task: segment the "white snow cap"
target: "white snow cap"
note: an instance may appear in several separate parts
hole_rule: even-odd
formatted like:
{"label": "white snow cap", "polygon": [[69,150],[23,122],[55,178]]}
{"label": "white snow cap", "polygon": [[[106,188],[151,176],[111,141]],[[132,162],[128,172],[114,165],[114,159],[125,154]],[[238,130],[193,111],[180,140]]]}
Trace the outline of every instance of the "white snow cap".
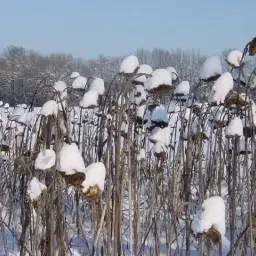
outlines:
{"label": "white snow cap", "polygon": [[199,233],[206,232],[212,227],[214,227],[223,237],[225,233],[225,205],[224,201],[221,197],[217,196],[213,196],[206,199],[202,204],[201,209],[195,218],[192,223],[192,229],[193,229],[195,233]]}
{"label": "white snow cap", "polygon": [[212,88],[212,91],[210,97],[210,102],[216,102],[217,104],[224,103],[224,101],[227,95],[233,88],[233,78],[230,72],[225,72],[216,80]]}
{"label": "white snow cap", "polygon": [[183,96],[184,96],[188,95],[190,90],[190,86],[188,81],[182,81],[182,82],[178,84],[174,91],[174,95]]}
{"label": "white snow cap", "polygon": [[240,67],[241,64],[243,64],[244,60],[241,62],[243,53],[241,51],[237,50],[234,50],[230,51],[230,52],[227,57],[227,62],[232,66],[236,68]]}
{"label": "white snow cap", "polygon": [[70,175],[74,174],[78,172],[83,173],[85,172],[85,168],[84,161],[80,152],[76,144],[74,143],[69,144],[65,143],[64,143],[59,153],[59,159],[57,169],[61,172],[65,173],[66,175]]}
{"label": "white snow cap", "polygon": [[83,193],[86,193],[90,186],[98,185],[99,188],[102,192],[104,189],[104,185],[106,173],[106,169],[104,164],[101,162],[95,162],[97,163],[93,163],[86,167],[85,171],[85,175],[86,177],[82,184],[81,184]]}
{"label": "white snow cap", "polygon": [[35,177],[29,182],[28,190],[28,194],[31,200],[35,200],[40,196],[43,191],[47,189],[46,185],[42,183]]}
{"label": "white snow cap", "polygon": [[9,103],[5,103],[4,106],[4,108],[8,109],[9,107]]}
{"label": "white snow cap", "polygon": [[223,72],[223,70],[221,62],[220,56],[212,56],[208,58],[207,58],[203,64],[199,72],[199,75],[200,79],[206,80],[217,75],[221,75]]}
{"label": "white snow cap", "polygon": [[174,81],[177,80],[178,76],[178,74],[175,68],[171,66],[170,66],[166,68],[171,74],[172,78]]}
{"label": "white snow cap", "polygon": [[243,124],[242,120],[238,117],[236,117],[232,119],[228,125],[226,129],[226,136],[230,137],[235,136],[239,136],[239,137],[243,136]]}
{"label": "white snow cap", "polygon": [[139,69],[139,62],[137,57],[133,55],[129,56],[125,58],[124,59],[121,63],[120,68],[120,73],[131,74],[135,72],[138,67]]}
{"label": "white snow cap", "polygon": [[58,81],[54,83],[54,89],[59,92],[64,92],[65,91],[67,87],[65,82],[63,81]]}
{"label": "white snow cap", "polygon": [[152,112],[151,117],[151,121],[156,122],[163,122],[168,123],[168,114],[167,109],[164,105],[160,105],[156,107],[155,107],[153,111]]}
{"label": "white snow cap", "polygon": [[87,78],[83,76],[80,76],[76,77],[72,84],[72,88],[77,89],[84,89],[86,85],[87,81]]}
{"label": "white snow cap", "polygon": [[169,70],[163,69],[157,69],[153,71],[151,75],[152,75],[151,77],[147,79],[145,83],[145,87],[147,90],[151,90],[156,88],[160,86],[161,85],[172,86],[172,76],[170,72],[167,71]]}
{"label": "white snow cap", "polygon": [[50,116],[52,115],[57,116],[58,112],[58,104],[57,102],[53,100],[48,100],[50,101],[45,102],[40,111],[40,114],[43,116]]}
{"label": "white snow cap", "polygon": [[2,107],[4,103],[3,101],[0,101],[0,107]]}
{"label": "white snow cap", "polygon": [[105,91],[104,82],[105,81],[101,78],[95,78],[90,85],[90,90],[92,90],[96,91],[99,95],[103,95]]}
{"label": "white snow cap", "polygon": [[142,83],[144,83],[147,79],[146,75],[149,75],[151,74],[153,70],[151,66],[147,64],[141,64],[139,67],[138,72],[137,70],[137,74],[146,74],[144,75],[142,75],[134,79],[136,81]]}
{"label": "white snow cap", "polygon": [[79,72],[72,72],[70,76],[70,78],[74,79],[75,78],[79,77],[80,76]]}
{"label": "white snow cap", "polygon": [[93,106],[97,106],[98,104],[98,96],[99,96],[97,91],[93,90],[90,90],[86,92],[83,97],[79,104],[80,107],[83,108],[88,108]]}
{"label": "white snow cap", "polygon": [[45,149],[38,154],[34,165],[36,170],[45,170],[49,169],[55,165],[56,157],[56,156],[55,152],[51,149]]}
{"label": "white snow cap", "polygon": [[168,145],[170,141],[170,127],[161,128],[159,127],[155,127],[151,132],[149,139],[149,140],[153,142],[153,143],[162,142],[166,145]]}

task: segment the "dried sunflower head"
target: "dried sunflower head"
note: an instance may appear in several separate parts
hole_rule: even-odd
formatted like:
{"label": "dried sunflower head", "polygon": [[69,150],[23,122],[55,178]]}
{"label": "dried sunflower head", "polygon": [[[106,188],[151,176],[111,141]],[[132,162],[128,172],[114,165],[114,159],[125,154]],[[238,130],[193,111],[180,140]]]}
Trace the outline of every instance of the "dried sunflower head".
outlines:
{"label": "dried sunflower head", "polygon": [[93,185],[95,186],[90,186],[89,188],[84,194],[85,197],[90,200],[95,200],[99,198],[101,193],[100,189],[99,189],[98,185]]}
{"label": "dried sunflower head", "polygon": [[249,56],[255,56],[256,54],[256,37],[254,38],[253,38],[249,44]]}

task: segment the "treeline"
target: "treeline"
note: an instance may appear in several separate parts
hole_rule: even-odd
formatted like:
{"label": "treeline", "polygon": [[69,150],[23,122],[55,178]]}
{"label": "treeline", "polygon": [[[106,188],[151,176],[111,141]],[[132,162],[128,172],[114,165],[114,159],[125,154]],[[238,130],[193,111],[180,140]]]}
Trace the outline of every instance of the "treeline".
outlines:
{"label": "treeline", "polygon": [[[68,81],[70,73],[77,70],[81,75],[88,77],[96,76],[103,78],[106,82],[110,81],[119,68],[119,65],[124,56],[116,57],[108,57],[101,55],[96,59],[92,60],[87,60],[74,58],[72,55],[59,53],[44,56],[34,51],[28,50],[22,47],[10,46],[3,51],[0,57],[0,99],[12,105],[19,103],[30,103],[36,91],[41,84],[49,85],[58,80],[63,80]],[[192,82],[196,79],[199,68],[205,57],[198,52],[194,51],[188,51],[176,50],[171,52],[158,49],[151,51],[140,49],[135,53],[141,62],[149,64],[154,68],[161,67],[174,66],[183,79],[187,79]],[[40,105],[49,97],[50,89],[46,87],[37,93],[34,102],[35,105]]]}
{"label": "treeline", "polygon": [[[46,56],[44,56],[34,51],[28,50],[22,47],[10,46],[4,50],[0,56],[0,99],[12,105],[20,103],[30,103],[34,97],[34,104],[39,106],[44,103],[46,99],[49,99],[50,90],[47,86],[58,80],[63,80],[68,82],[71,72],[76,71],[88,78],[96,76],[103,78],[107,84],[119,69],[119,65],[124,56],[116,57],[108,57],[101,55],[96,59],[90,60],[78,59],[69,54],[56,53]],[[191,51],[183,51],[179,49],[172,51],[168,51],[160,49],[155,49],[151,51],[142,49],[138,49],[134,54],[139,58],[140,63],[145,63],[149,64],[154,68],[162,68],[170,66],[175,67],[182,80],[188,80],[192,86],[197,82],[199,69],[206,56],[202,55],[199,51],[189,50]],[[39,86],[44,88],[39,90]],[[35,91],[38,91],[35,97]],[[45,87],[41,85],[46,85]]]}

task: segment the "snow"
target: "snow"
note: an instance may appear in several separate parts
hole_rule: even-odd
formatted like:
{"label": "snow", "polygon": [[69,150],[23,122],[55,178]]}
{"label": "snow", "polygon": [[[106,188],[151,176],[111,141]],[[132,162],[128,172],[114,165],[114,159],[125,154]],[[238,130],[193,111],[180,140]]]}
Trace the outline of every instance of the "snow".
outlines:
{"label": "snow", "polygon": [[224,181],[221,181],[221,188],[220,193],[221,191],[221,197],[224,198],[228,195],[228,183],[227,185],[226,181],[222,180]]}
{"label": "snow", "polygon": [[144,122],[147,123],[147,122],[151,123],[151,114],[152,114],[150,110],[149,110],[147,106],[146,106],[143,118]]}
{"label": "snow", "polygon": [[135,72],[139,67],[139,62],[137,57],[133,55],[131,55],[125,58],[124,59],[121,63],[120,68],[120,73],[129,74],[131,74]]}
{"label": "snow", "polygon": [[170,66],[166,68],[171,74],[172,78],[174,81],[177,80],[178,76],[178,74],[175,68],[171,66]]}
{"label": "snow", "polygon": [[157,127],[155,127],[151,132],[150,137],[149,135],[149,140],[153,142],[154,143],[158,142],[162,142],[166,144],[164,145],[168,145],[170,140],[170,128],[168,127],[163,128]]}
{"label": "snow", "polygon": [[43,191],[44,190],[45,190],[48,188],[44,185],[46,184],[41,183],[35,176],[29,183],[28,190],[28,194],[31,200],[35,200],[40,196]]}
{"label": "snow", "polygon": [[183,118],[187,120],[188,121],[192,119],[193,115],[192,111],[190,110],[192,109],[187,107],[184,112],[184,114]]}
{"label": "snow", "polygon": [[248,82],[248,87],[250,87],[252,89],[256,88],[256,74],[254,73],[250,75],[252,76],[251,77]]}
{"label": "snow", "polygon": [[238,117],[236,117],[232,119],[228,125],[226,129],[226,136],[230,137],[235,136],[239,136],[239,137],[243,136],[243,124],[242,120]]}
{"label": "snow", "polygon": [[18,136],[22,136],[24,134],[25,126],[21,125],[22,124],[17,124],[15,128],[15,135]]}
{"label": "snow", "polygon": [[146,75],[150,75],[151,74],[153,70],[151,66],[147,64],[141,64],[139,67],[138,72],[137,70],[137,74],[146,74],[144,75],[142,75],[135,78],[134,80],[138,82],[143,83],[147,80],[147,76]]}
{"label": "snow", "polygon": [[0,101],[0,106],[1,108],[4,104],[4,102],[2,101]]}
{"label": "snow", "polygon": [[105,91],[104,82],[105,81],[101,78],[95,78],[90,85],[89,89],[90,87],[90,90],[98,91],[96,92],[100,95],[103,95]]}
{"label": "snow", "polygon": [[87,78],[83,76],[79,76],[77,77],[76,77],[72,84],[72,88],[77,89],[84,89],[87,83]]}
{"label": "snow", "polygon": [[190,135],[191,136],[198,134],[200,132],[200,128],[198,119],[197,117],[193,118],[192,114],[190,120],[190,125],[187,125],[184,130],[182,135],[183,139],[188,140]]}
{"label": "snow", "polygon": [[217,104],[224,103],[225,99],[227,95],[233,88],[233,78],[230,72],[225,72],[216,80],[212,88],[212,91],[210,97],[210,102],[214,102]]}
{"label": "snow", "polygon": [[38,154],[36,159],[35,162],[34,166],[36,170],[45,170],[49,169],[55,165],[56,158],[56,154],[55,154],[54,150],[50,149],[45,149]]}
{"label": "snow", "polygon": [[245,137],[241,137],[240,140],[240,144],[239,148],[240,152],[245,152],[250,153],[251,151],[251,141],[249,139],[246,141]]}
{"label": "snow", "polygon": [[139,84],[138,86],[137,84],[133,92],[132,98],[132,102],[136,104],[137,105],[139,105],[146,101],[147,97],[147,94],[143,86]]}
{"label": "snow", "polygon": [[20,116],[24,114],[25,112],[24,108],[21,106],[15,106],[13,111],[10,116],[9,120],[13,121],[17,121],[20,117]]}
{"label": "snow", "polygon": [[65,82],[63,81],[58,81],[54,83],[54,89],[59,92],[64,92],[65,91],[67,87]]}
{"label": "snow", "polygon": [[145,149],[140,149],[138,153],[137,154],[137,161],[141,161],[145,159],[146,159],[146,153]]}
{"label": "snow", "polygon": [[70,78],[74,79],[80,76],[79,72],[72,72],[70,76]]}
{"label": "snow", "polygon": [[45,102],[40,111],[40,114],[44,116],[50,116],[52,115],[57,116],[58,112],[58,104],[57,102],[53,100],[48,100],[50,101]]}
{"label": "snow", "polygon": [[153,149],[155,153],[159,153],[157,154],[164,152],[166,152],[168,149],[167,145],[163,142],[161,141],[157,141],[154,145]]}
{"label": "snow", "polygon": [[107,120],[112,120],[112,115],[111,114],[107,114],[106,116]]}
{"label": "snow", "polygon": [[4,108],[8,109],[10,107],[9,104],[10,103],[5,103],[4,106]]}
{"label": "snow", "polygon": [[126,134],[128,133],[128,125],[126,121],[124,122],[122,122],[120,129],[120,130]]}
{"label": "snow", "polygon": [[180,105],[176,104],[177,102],[173,100],[168,104],[168,113],[175,113],[180,112],[182,107]]}
{"label": "snow", "polygon": [[254,125],[256,126],[256,105],[253,100],[251,106],[252,120]]}
{"label": "snow", "polygon": [[163,122],[168,123],[168,113],[166,107],[163,105],[162,105],[155,107],[155,108],[152,112],[151,117],[151,121],[156,122]]}
{"label": "snow", "polygon": [[76,144],[74,143],[69,144],[65,143],[64,143],[59,153],[58,161],[57,166],[57,170],[66,174],[66,175],[70,175],[74,174],[78,172],[80,173],[84,173],[85,172],[85,168],[84,161],[80,152]]}
{"label": "snow", "polygon": [[62,109],[61,106],[62,103],[65,108],[66,101],[65,101],[67,97],[67,90],[62,91],[64,92],[59,92],[58,96],[55,97],[56,102],[59,104],[59,109]]}
{"label": "snow", "polygon": [[64,96],[64,93],[62,93],[60,98],[62,99],[59,99],[58,97],[55,99],[58,104],[58,111],[62,111],[66,109],[67,105],[67,103],[63,96]]}
{"label": "snow", "polygon": [[15,122],[8,122],[7,126],[6,124],[6,129],[10,129],[8,128],[12,129],[17,127],[17,123]]}
{"label": "snow", "polygon": [[82,256],[76,249],[72,248],[69,249],[69,250],[71,254],[68,254],[68,256]]}
{"label": "snow", "polygon": [[157,69],[153,71],[151,75],[152,75],[151,77],[146,80],[145,84],[145,88],[149,91],[158,87],[161,85],[172,86],[172,77],[170,73],[165,69]]}
{"label": "snow", "polygon": [[212,57],[208,57],[203,64],[199,72],[199,75],[200,79],[206,80],[210,79],[210,78],[215,76],[220,75],[223,73],[223,70],[221,62],[220,56],[210,56]]}
{"label": "snow", "polygon": [[194,219],[192,223],[192,228],[195,233],[201,233],[206,232],[212,227],[214,227],[223,237],[225,234],[225,205],[224,201],[221,197],[217,196],[206,198],[202,204],[201,209],[197,214]]}
{"label": "snow", "polygon": [[136,109],[136,116],[142,118],[142,120],[147,106],[145,105],[139,105],[141,106],[137,106]]}
{"label": "snow", "polygon": [[28,110],[18,118],[17,122],[19,122],[19,123],[29,127],[33,126],[32,125],[33,120],[34,116],[34,113]]}
{"label": "snow", "polygon": [[95,162],[86,167],[85,172],[86,177],[84,182],[81,184],[83,193],[84,192],[85,194],[91,185],[92,186],[97,185],[102,192],[104,189],[104,185],[106,173],[106,169],[104,164],[101,162]]}
{"label": "snow", "polygon": [[227,57],[227,61],[231,66],[236,68],[240,67],[241,63],[242,65],[244,61],[242,62],[241,62],[243,54],[241,51],[237,50],[234,50],[230,51],[230,52]]}
{"label": "snow", "polygon": [[119,106],[121,106],[127,102],[126,99],[127,98],[123,96],[125,95],[120,95],[117,100],[118,107]]}
{"label": "snow", "polygon": [[81,108],[86,108],[94,106],[97,106],[98,104],[98,92],[94,90],[90,90],[86,92],[83,97],[79,104]]}
{"label": "snow", "polygon": [[190,86],[188,81],[182,81],[182,82],[178,84],[174,91],[174,95],[184,96],[188,95],[190,90]]}

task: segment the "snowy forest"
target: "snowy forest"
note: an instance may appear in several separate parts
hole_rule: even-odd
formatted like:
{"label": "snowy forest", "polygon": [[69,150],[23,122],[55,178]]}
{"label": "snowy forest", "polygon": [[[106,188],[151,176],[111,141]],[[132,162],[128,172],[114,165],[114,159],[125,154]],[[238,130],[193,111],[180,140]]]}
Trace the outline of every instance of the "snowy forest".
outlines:
{"label": "snowy forest", "polygon": [[84,256],[197,255],[256,255],[256,53],[256,37],[246,44],[244,49],[229,49],[212,56],[205,56],[196,51],[191,51],[155,49],[151,51],[139,49],[131,55],[116,57],[99,56],[96,60],[78,59],[66,54],[53,54],[45,56],[21,47],[9,46],[0,55],[0,255],[41,256]]}

